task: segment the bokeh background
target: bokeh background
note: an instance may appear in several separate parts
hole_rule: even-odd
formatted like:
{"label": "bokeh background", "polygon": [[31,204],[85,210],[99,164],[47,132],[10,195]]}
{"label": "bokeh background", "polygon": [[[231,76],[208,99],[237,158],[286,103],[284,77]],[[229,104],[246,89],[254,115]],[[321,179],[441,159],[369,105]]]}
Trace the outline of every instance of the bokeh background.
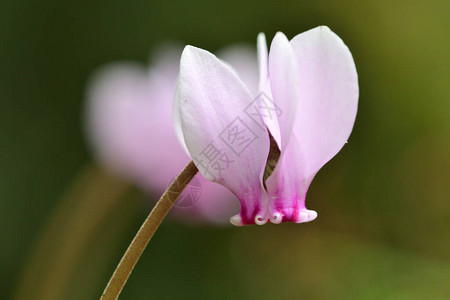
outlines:
{"label": "bokeh background", "polygon": [[[121,299],[280,299],[288,298],[319,299],[450,299],[450,2],[442,0],[422,1],[293,1],[245,0],[219,1],[200,0],[182,1],[111,1],[1,0],[0,9],[0,299],[98,299],[116,264],[151,207],[151,201],[136,188],[97,169],[87,146],[82,128],[82,114],[85,88],[88,76],[104,63],[124,59],[147,63],[151,50],[163,41],[174,40],[195,45],[213,51],[234,42],[255,43],[257,33],[263,31],[271,39],[276,31],[282,31],[289,37],[324,23],[342,37],[353,53],[360,79],[360,103],[356,124],[348,145],[320,171],[309,190],[307,201],[310,208],[319,211],[319,218],[313,223],[254,226],[242,228],[189,225],[169,220],[163,223],[124,289]],[[88,207],[77,200],[83,197],[91,197]],[[88,239],[81,242],[76,239],[87,234]]]}

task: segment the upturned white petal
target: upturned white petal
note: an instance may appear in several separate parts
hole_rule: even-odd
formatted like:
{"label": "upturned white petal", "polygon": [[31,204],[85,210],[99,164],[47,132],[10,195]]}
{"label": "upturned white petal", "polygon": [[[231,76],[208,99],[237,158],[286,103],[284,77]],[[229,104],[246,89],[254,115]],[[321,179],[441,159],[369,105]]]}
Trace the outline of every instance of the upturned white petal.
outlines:
{"label": "upturned white petal", "polygon": [[281,136],[281,141],[280,148],[282,152],[289,140],[292,132],[293,125],[298,113],[298,105],[300,97],[300,82],[298,69],[293,50],[286,36],[282,33],[278,31],[272,42],[269,55],[269,68],[270,84],[272,96],[276,104],[282,112],[279,116],[278,120]]}
{"label": "upturned white petal", "polygon": [[300,82],[300,99],[298,113],[294,126],[294,133],[298,138],[301,145],[301,152],[305,159],[305,173],[309,176],[316,173],[321,167],[339,152],[346,142],[352,130],[356,115],[359,94],[357,73],[353,58],[348,48],[341,39],[326,26],[321,26],[300,34],[293,38],[291,42],[298,66]]}
{"label": "upturned white petal", "polygon": [[180,64],[180,72],[174,102],[179,108],[181,124],[185,143],[193,160],[203,176],[209,180],[220,183],[230,189],[239,199],[241,203],[241,213],[232,219],[233,223],[237,225],[260,223],[264,221],[267,208],[267,196],[262,184],[262,176],[269,149],[269,140],[268,133],[246,113],[247,106],[251,104],[253,99],[252,95],[236,73],[232,68],[207,51],[187,45],[183,52]]}
{"label": "upturned white petal", "polygon": [[[280,159],[275,170],[267,183],[270,201],[271,222],[278,223],[280,213],[284,221],[300,223],[311,221],[317,217],[317,212],[305,208],[305,199],[308,188],[319,169],[335,155],[345,144],[352,130],[356,115],[358,98],[358,83],[356,70],[351,53],[339,37],[326,27],[322,26],[300,34],[290,41],[291,49],[287,46],[285,38],[275,38],[271,48],[269,74],[273,95],[275,100],[290,108],[295,114],[286,114],[281,117],[280,124],[283,144]],[[288,68],[289,61],[296,64],[298,74],[295,76],[295,68]],[[286,145],[283,137],[290,137]]]}

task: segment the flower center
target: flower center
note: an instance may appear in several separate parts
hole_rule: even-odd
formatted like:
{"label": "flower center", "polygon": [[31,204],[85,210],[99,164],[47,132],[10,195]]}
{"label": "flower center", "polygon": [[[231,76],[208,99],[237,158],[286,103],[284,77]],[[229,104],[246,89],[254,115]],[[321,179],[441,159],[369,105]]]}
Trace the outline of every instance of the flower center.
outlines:
{"label": "flower center", "polygon": [[270,140],[270,148],[264,172],[263,179],[263,184],[265,189],[267,190],[266,183],[266,181],[268,178],[272,173],[276,166],[281,154],[280,150],[275,140],[271,134],[269,130],[268,132]]}

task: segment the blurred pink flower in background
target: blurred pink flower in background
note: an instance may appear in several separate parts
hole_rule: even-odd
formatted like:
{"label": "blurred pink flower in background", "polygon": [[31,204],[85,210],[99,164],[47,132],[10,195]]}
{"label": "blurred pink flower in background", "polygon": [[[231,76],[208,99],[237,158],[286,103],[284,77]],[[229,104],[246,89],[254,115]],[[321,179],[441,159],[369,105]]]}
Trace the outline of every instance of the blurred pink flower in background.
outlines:
{"label": "blurred pink flower in background", "polygon": [[[147,194],[161,195],[172,180],[189,161],[189,157],[178,140],[174,129],[172,113],[173,98],[179,67],[181,48],[175,47],[164,47],[155,52],[151,60],[152,65],[147,67],[131,62],[117,62],[106,65],[96,72],[88,83],[85,117],[85,125],[88,141],[96,158],[100,164],[118,174],[126,177],[144,190]],[[201,186],[201,193],[197,202],[190,208],[174,208],[171,214],[184,219],[204,221],[220,224],[228,223],[229,217],[238,210],[238,203],[234,195],[223,186],[206,180],[199,172],[192,182]],[[221,52],[221,56],[237,69],[250,87],[256,90],[257,65],[255,51],[244,46],[233,46]],[[200,124],[204,120],[197,120]]]}
{"label": "blurred pink flower in background", "polygon": [[[306,193],[314,177],[324,164],[337,154],[347,141],[353,127],[357,110],[359,92],[356,68],[350,51],[341,39],[326,26],[321,26],[299,34],[289,41],[283,33],[276,33],[268,53],[264,34],[259,34],[258,41],[259,84],[257,93],[240,78],[239,73],[207,51],[187,45],[181,57],[180,70],[175,99],[176,125],[198,169],[209,180],[220,183],[230,189],[238,198],[241,204],[241,212],[230,219],[234,225],[256,224],[290,222],[300,223],[314,220],[318,216],[315,211],[306,209],[305,202]],[[220,153],[217,160],[212,164],[209,154],[213,151]]]}

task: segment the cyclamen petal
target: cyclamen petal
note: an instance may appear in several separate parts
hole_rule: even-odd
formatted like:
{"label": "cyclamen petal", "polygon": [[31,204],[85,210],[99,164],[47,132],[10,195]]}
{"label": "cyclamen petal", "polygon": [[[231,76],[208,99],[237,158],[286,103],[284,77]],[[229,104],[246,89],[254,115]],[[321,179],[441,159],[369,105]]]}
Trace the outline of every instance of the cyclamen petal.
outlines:
{"label": "cyclamen petal", "polygon": [[[304,200],[298,198],[304,196],[309,185],[303,183],[305,176],[303,173],[304,158],[298,150],[300,146],[292,131],[295,120],[298,114],[298,105],[300,97],[300,81],[298,69],[293,50],[287,38],[281,33],[277,33],[272,42],[269,58],[269,67],[272,96],[278,106],[285,108],[282,115],[278,118],[280,126],[281,136],[281,142],[280,146],[281,154],[276,167],[272,174],[267,180],[266,184],[269,195],[270,203],[270,221],[274,223],[287,222],[302,222],[310,219],[305,217],[307,211],[304,205]],[[291,169],[291,165],[296,166]]]}
{"label": "cyclamen petal", "polygon": [[188,45],[183,52],[180,64],[180,73],[175,98],[175,105],[179,105],[184,140],[194,162],[204,177],[227,187],[237,196],[241,203],[241,213],[231,220],[236,225],[250,224],[266,222],[267,196],[261,180],[269,149],[269,140],[268,133],[264,131],[244,113],[245,109],[252,101],[252,96],[247,88],[235,72],[211,53]]}
{"label": "cyclamen petal", "polygon": [[[358,85],[356,69],[350,52],[341,39],[325,26],[322,26],[296,36],[290,43],[297,63],[299,90],[284,88],[285,93],[298,93],[297,103],[291,103],[290,107],[298,106],[292,130],[291,139],[282,151],[282,155],[276,169],[267,183],[271,207],[272,216],[282,216],[282,221],[287,221],[299,223],[314,220],[317,216],[317,212],[306,209],[305,204],[305,199],[308,188],[319,169],[339,151],[346,142],[353,126],[356,114],[358,97]],[[295,101],[296,97],[278,96],[273,92],[274,101]],[[272,83],[280,76],[272,73],[271,77]],[[269,72],[276,68],[276,63]],[[272,91],[277,88],[272,84]]]}
{"label": "cyclamen petal", "polygon": [[288,40],[285,35],[280,32],[279,31],[274,38],[271,45],[269,57],[269,67],[271,94],[277,106],[283,108],[283,111],[278,118],[281,137],[281,144],[279,144],[281,151],[286,146],[292,133],[292,128],[298,113],[298,100],[300,97],[300,81],[299,74],[293,50]]}
{"label": "cyclamen petal", "polygon": [[[266,127],[277,144],[281,146],[281,136],[278,121],[278,117],[282,112],[278,107],[273,105],[272,100],[270,95],[272,94],[269,78],[269,64],[266,38],[264,34],[260,33],[257,38],[257,53],[259,74],[258,93],[253,95],[255,97],[254,101],[256,105],[254,105],[246,112],[259,119],[264,127]],[[267,107],[266,111],[261,111],[261,107]]]}
{"label": "cyclamen petal", "polygon": [[277,167],[285,172],[274,172],[273,178],[268,179],[276,184],[268,184],[272,215],[283,215],[283,221],[289,221],[298,223],[311,221],[317,217],[317,212],[306,209],[305,204],[306,193],[314,177],[321,167],[333,157],[345,144],[352,130],[356,115],[358,96],[358,83],[356,70],[351,53],[339,37],[326,27],[322,26],[296,36],[291,42],[296,58],[299,74],[300,88],[299,107],[293,128],[294,143],[289,143]]}
{"label": "cyclamen petal", "polygon": [[[250,151],[233,158],[238,166],[217,180],[207,176],[208,179],[216,181],[231,189],[241,202],[241,213],[231,219],[232,223],[245,224],[262,224],[269,220],[274,223],[289,222],[301,223],[311,221],[317,217],[317,212],[305,208],[305,199],[307,191],[315,175],[325,163],[331,159],[345,144],[352,130],[356,115],[358,99],[358,82],[356,70],[351,53],[339,37],[327,27],[321,26],[298,35],[289,42],[281,32],[274,37],[268,56],[263,33],[258,36],[259,89],[273,100],[274,106],[271,110],[280,109],[281,113],[269,118],[270,113],[269,108],[261,118],[267,132],[271,133],[278,147],[279,157],[269,157],[271,165],[277,159],[276,166],[266,182],[262,182],[261,171],[268,156],[268,138],[254,144]],[[183,133],[191,155],[195,159],[207,142],[216,138],[218,133],[237,117],[242,115],[245,122],[251,122],[242,112],[248,108],[249,96],[246,89],[233,71],[205,51],[189,46],[187,54],[181,61],[181,70],[178,87],[178,94],[175,98],[179,105]],[[253,206],[253,212],[257,211],[258,218],[253,220],[247,212],[249,206]],[[251,199],[243,197],[251,190]],[[202,119],[203,123],[194,123],[198,119]]]}
{"label": "cyclamen petal", "polygon": [[[180,50],[170,48],[154,58],[155,64],[147,68],[136,63],[125,62],[109,64],[95,73],[88,84],[85,124],[89,143],[98,161],[104,166],[119,174],[128,178],[147,192],[153,194],[162,194],[173,178],[187,163],[189,159],[176,137],[171,119],[173,95],[178,74]],[[202,186],[201,195],[194,207],[183,209],[174,209],[171,214],[178,219],[222,224],[227,223],[229,217],[237,208],[235,197],[230,191],[216,183],[211,183],[198,174],[194,179]]]}
{"label": "cyclamen petal", "polygon": [[357,73],[353,58],[348,48],[341,39],[326,26],[321,26],[298,35],[290,41],[296,58],[301,82],[298,114],[294,126],[294,131],[302,145],[302,153],[305,157],[306,171],[308,175],[314,174],[327,162],[338,153],[345,144],[352,130],[356,116],[359,93]]}

